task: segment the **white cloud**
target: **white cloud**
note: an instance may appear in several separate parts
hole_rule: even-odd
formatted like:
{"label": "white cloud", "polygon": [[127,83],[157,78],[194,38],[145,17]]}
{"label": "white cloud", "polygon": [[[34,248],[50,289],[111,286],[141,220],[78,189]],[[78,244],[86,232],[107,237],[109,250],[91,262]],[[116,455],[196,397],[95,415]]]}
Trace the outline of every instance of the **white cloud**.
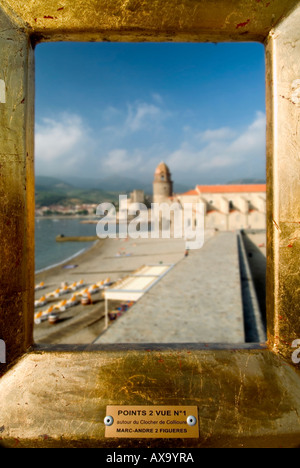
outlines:
{"label": "white cloud", "polygon": [[113,106],[108,106],[103,114],[103,119],[104,121],[108,121],[115,120],[121,116],[122,116],[122,114],[121,110]]}
{"label": "white cloud", "polygon": [[223,127],[219,129],[211,130],[209,129],[203,132],[199,133],[198,137],[200,141],[207,142],[212,142],[220,140],[229,140],[236,136],[236,132],[228,127]]}
{"label": "white cloud", "polygon": [[134,171],[134,176],[136,173],[136,169],[142,164],[142,160],[141,155],[130,155],[127,149],[116,149],[112,150],[108,153],[108,157],[103,159],[102,162],[103,168],[106,173],[110,173],[114,174],[117,172],[126,176],[127,171]]}
{"label": "white cloud", "polygon": [[128,106],[128,113],[127,118],[125,124],[126,129],[135,132],[153,125],[159,123],[164,117],[164,113],[161,108],[155,105],[144,102],[136,102]]}
{"label": "white cloud", "polygon": [[162,105],[164,101],[162,96],[158,93],[152,93],[152,97],[153,99],[157,104]]}
{"label": "white cloud", "polygon": [[[264,177],[265,157],[265,138],[266,120],[265,115],[261,112],[257,112],[256,116],[253,122],[243,131],[238,134],[236,130],[224,127],[219,129],[210,130],[200,133],[194,132],[195,138],[191,138],[187,141],[183,141],[180,147],[169,155],[167,162],[174,172],[187,175],[193,171],[193,175],[199,177],[199,183],[206,178],[222,177],[228,180],[241,177]],[[202,139],[202,146],[198,143]],[[189,129],[189,135],[191,135],[191,129]]]}
{"label": "white cloud", "polygon": [[55,118],[44,118],[36,124],[35,140],[36,168],[36,173],[40,174],[56,176],[78,175],[85,171],[87,165],[86,161],[88,157],[94,149],[96,143],[92,138],[90,129],[80,116],[76,114],[62,113]]}
{"label": "white cloud", "polygon": [[266,127],[266,119],[265,115],[261,112],[257,112],[256,118],[243,133],[234,140],[230,146],[230,151],[236,154],[239,154],[247,156],[251,153],[254,155],[258,153],[262,153],[265,149],[266,133],[265,135]]}
{"label": "white cloud", "polygon": [[64,114],[56,119],[44,118],[41,123],[36,125],[36,134],[35,138],[36,154],[40,161],[48,163],[63,157],[78,146],[86,136],[86,129],[85,129],[81,118],[76,115]]}
{"label": "white cloud", "polygon": [[100,130],[103,137],[117,140],[121,143],[124,138],[126,138],[143,133],[145,135],[155,132],[159,132],[163,130],[164,121],[171,116],[171,113],[162,107],[162,98],[158,95],[152,95],[153,102],[136,101],[128,103],[126,107],[124,108],[117,109],[111,106],[106,109],[103,113],[103,120],[105,125]]}
{"label": "white cloud", "polygon": [[172,126],[172,116],[166,109],[154,104],[143,102],[136,102],[121,111],[112,107],[108,109],[111,126],[107,127],[103,121],[98,130],[92,131],[83,119],[77,114],[61,114],[55,118],[44,118],[36,126],[36,170],[38,174],[61,175],[82,175],[86,177],[104,177],[115,174],[121,174],[126,177],[152,179],[154,169],[162,158],[167,162],[173,174],[173,178],[179,182],[200,183],[225,182],[236,178],[257,177],[264,177],[265,165],[265,134],[266,120],[263,112],[258,112],[252,122],[239,133],[235,128],[222,126],[218,128],[201,131],[182,121],[181,134],[177,127],[173,140],[165,138],[164,120],[170,118],[168,131]]}

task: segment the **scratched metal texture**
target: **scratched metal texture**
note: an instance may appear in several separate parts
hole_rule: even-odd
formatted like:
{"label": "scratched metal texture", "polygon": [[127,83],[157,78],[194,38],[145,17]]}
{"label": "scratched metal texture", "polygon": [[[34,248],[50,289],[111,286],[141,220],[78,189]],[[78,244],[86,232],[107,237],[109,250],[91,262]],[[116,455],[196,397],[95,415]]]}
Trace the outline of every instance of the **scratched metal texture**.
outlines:
{"label": "scratched metal texture", "polygon": [[[278,356],[266,349],[201,349],[194,346],[166,347],[118,346],[90,351],[40,351],[23,357],[15,367],[2,378],[0,405],[0,427],[3,444],[7,447],[62,447],[143,448],[276,447],[300,447],[299,409],[300,405],[300,382],[298,374],[287,364],[283,364]],[[105,438],[106,405],[195,406],[199,407],[199,439],[115,439]]]}

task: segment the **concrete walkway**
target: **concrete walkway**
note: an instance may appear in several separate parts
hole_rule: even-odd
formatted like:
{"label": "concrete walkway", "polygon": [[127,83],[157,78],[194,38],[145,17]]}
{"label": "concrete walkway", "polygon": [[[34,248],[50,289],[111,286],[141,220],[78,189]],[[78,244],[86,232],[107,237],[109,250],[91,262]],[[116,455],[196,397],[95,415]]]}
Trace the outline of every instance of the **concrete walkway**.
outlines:
{"label": "concrete walkway", "polygon": [[189,256],[180,261],[173,269],[136,304],[130,310],[111,325],[108,330],[95,341],[96,344],[109,343],[244,343],[245,339],[237,241],[236,233],[226,232],[221,232],[207,241],[202,249],[190,252]]}

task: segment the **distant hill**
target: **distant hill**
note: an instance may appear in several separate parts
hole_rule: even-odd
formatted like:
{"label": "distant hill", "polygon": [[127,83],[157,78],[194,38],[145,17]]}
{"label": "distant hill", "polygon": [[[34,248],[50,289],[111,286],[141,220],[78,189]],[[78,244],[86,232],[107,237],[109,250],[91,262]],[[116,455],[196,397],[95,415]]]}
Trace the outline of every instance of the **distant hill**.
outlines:
{"label": "distant hill", "polygon": [[[143,190],[147,196],[152,196],[153,190],[152,182],[142,181],[120,176],[113,176],[103,179],[98,179],[79,177],[70,177],[67,179],[38,175],[36,178],[35,188],[36,196],[36,202],[37,206],[47,206],[55,204],[60,204],[64,205],[84,203],[101,203],[104,201],[116,202],[119,194],[128,194],[137,189]],[[190,186],[174,183],[174,193],[183,193],[190,189]]]}
{"label": "distant hill", "polygon": [[117,200],[117,194],[96,188],[87,189],[83,188],[79,188],[71,184],[57,178],[44,176],[36,176],[35,195],[36,203],[37,207],[44,206],[48,206],[56,204],[67,205],[72,205],[84,203],[91,204],[95,203],[99,204],[106,201],[112,202]]}
{"label": "distant hill", "polygon": [[87,191],[94,190],[115,194],[118,193],[129,193],[136,189],[144,190],[147,195],[151,195],[153,190],[152,182],[146,182],[117,175],[101,179],[71,176],[66,179],[63,177],[60,179],[54,177],[42,176],[36,176],[36,190],[39,191],[53,190],[53,189],[61,191],[72,189],[79,189]]}
{"label": "distant hill", "polygon": [[[144,182],[129,178],[117,175],[101,179],[88,178],[84,177],[77,177],[73,176],[68,178],[67,180],[63,178],[63,180],[66,185],[70,185],[77,188],[88,190],[94,189],[101,190],[112,193],[129,193],[136,189],[144,190],[146,194],[152,194],[152,183]],[[52,179],[46,177],[44,179]]]}
{"label": "distant hill", "polygon": [[174,182],[173,190],[175,194],[181,194],[186,192],[190,190],[195,188],[195,185],[191,184],[192,185],[186,185]]}
{"label": "distant hill", "polygon": [[59,179],[53,177],[43,176],[36,176],[35,185],[36,192],[37,191],[38,191],[57,190],[62,191],[74,188],[73,186]]}
{"label": "distant hill", "polygon": [[243,179],[239,179],[232,181],[228,182],[228,185],[239,185],[256,184],[266,184],[266,180],[262,179],[250,178],[241,178]]}

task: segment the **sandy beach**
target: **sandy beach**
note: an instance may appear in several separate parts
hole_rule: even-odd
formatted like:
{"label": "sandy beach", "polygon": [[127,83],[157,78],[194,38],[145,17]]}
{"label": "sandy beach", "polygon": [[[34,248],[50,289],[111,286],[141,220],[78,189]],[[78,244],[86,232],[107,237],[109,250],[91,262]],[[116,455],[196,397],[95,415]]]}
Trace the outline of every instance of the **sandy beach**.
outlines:
{"label": "sandy beach", "polygon": [[[59,323],[52,325],[47,321],[34,326],[34,338],[36,343],[59,344],[73,344],[147,342],[208,342],[239,343],[244,342],[243,311],[241,293],[240,274],[236,233],[208,231],[205,237],[205,244],[202,249],[190,252],[188,258],[185,257],[185,241],[176,239],[112,239],[100,240],[84,253],[61,265],[36,275],[36,284],[44,281],[46,288],[36,293],[36,300],[60,287],[64,282],[69,285],[82,280],[87,288],[105,279],[113,283],[133,273],[145,265],[173,265],[172,270],[124,314],[115,321],[110,323],[109,329],[103,333],[105,328],[105,306],[102,290],[92,296],[93,303],[89,305],[77,305],[59,314]],[[262,303],[265,299],[265,232],[250,232],[246,237],[246,247],[259,299]],[[56,299],[51,299],[47,305],[34,311],[46,310],[50,306],[73,296],[69,293]],[[120,302],[109,301],[109,310],[114,311],[120,306]]]}
{"label": "sandy beach", "polygon": [[[70,261],[45,271],[36,274],[36,284],[45,282],[45,289],[36,292],[36,300],[60,287],[64,283],[72,284],[83,280],[86,286],[90,286],[100,281],[108,279],[114,282],[132,273],[144,265],[151,264],[175,264],[184,258],[185,242],[180,239],[107,239],[96,242],[93,247]],[[46,321],[34,327],[34,339],[36,343],[59,344],[85,344],[93,342],[104,329],[104,301],[101,292],[92,296],[93,304],[85,306],[80,304],[61,313],[59,322],[52,326]],[[43,307],[35,309],[35,312],[44,311],[50,306],[71,297],[70,293],[56,299],[52,299]]]}

